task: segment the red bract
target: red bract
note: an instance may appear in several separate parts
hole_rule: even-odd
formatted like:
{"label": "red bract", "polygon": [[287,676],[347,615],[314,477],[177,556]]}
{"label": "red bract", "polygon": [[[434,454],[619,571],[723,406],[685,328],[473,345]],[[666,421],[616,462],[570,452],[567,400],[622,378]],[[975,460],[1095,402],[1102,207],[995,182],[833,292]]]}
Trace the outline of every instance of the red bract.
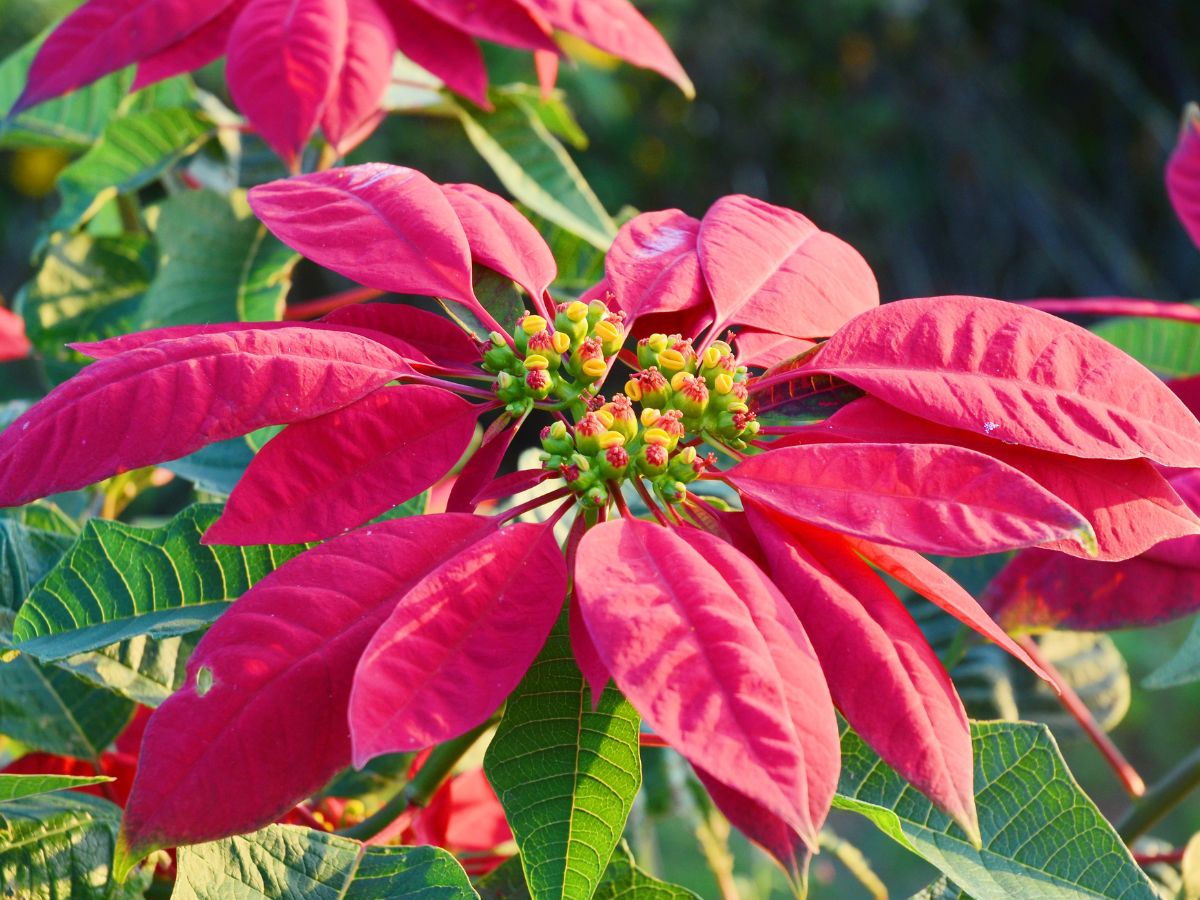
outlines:
{"label": "red bract", "polygon": [[397,49],[441,79],[449,88],[487,107],[487,76],[477,38],[552,56],[558,52],[553,36],[556,29],[576,36],[631,63],[662,73],[691,95],[692,84],[660,35],[626,0],[292,0],[89,0],[52,31],[33,61],[24,91],[13,107],[14,113],[75,89],[129,65],[139,64],[135,88],[201,67],[225,55],[230,91],[244,114],[272,148],[293,168],[318,127],[340,155],[364,140],[384,114],[383,103]]}
{"label": "red bract", "polygon": [[0,306],[0,362],[19,359],[27,355],[31,348],[25,334],[24,320],[19,316]]}
{"label": "red bract", "polygon": [[[547,249],[508,205],[474,187],[439,187],[411,170],[372,166],[272,183],[251,195],[260,217],[286,243],[371,286],[441,295],[490,318],[471,291],[473,269],[486,266],[522,284],[535,309],[497,328],[481,354],[440,320],[387,304],[343,308],[315,325],[161,331],[92,346],[101,359],[38,405],[0,437],[0,499],[11,504],[276,422],[290,425],[256,457],[207,540],[297,540],[332,536],[422,489],[459,458],[477,416],[497,413],[447,501],[451,512],[370,525],[337,537],[285,564],[237,601],[198,644],[185,685],[152,718],[124,827],[129,860],[155,847],[205,840],[266,825],[352,761],[447,740],[485,723],[528,668],[568,598],[571,642],[594,699],[611,677],[660,736],[690,760],[729,818],[799,878],[827,812],[839,772],[835,706],[876,750],[978,840],[968,726],[951,681],[873,564],[1029,664],[1029,659],[966,592],[917,551],[965,554],[1044,546],[1082,554],[1096,532],[1103,557],[1172,553],[1156,536],[1195,540],[1199,522],[1149,462],[1191,464],[1200,424],[1155,377],[1098,339],[1044,314],[973,297],[912,300],[877,307],[873,277],[855,251],[793,212],[739,196],[719,201],[699,222],[676,210],[637,217],[613,246],[599,300],[555,304],[545,289],[554,272]],[[755,379],[716,330],[740,323],[755,354],[806,337],[831,339]],[[825,415],[870,391],[823,426],[762,426],[750,404],[820,394]],[[515,432],[538,410],[557,414],[541,431],[542,470],[495,478]],[[511,491],[545,483],[540,495],[495,517],[470,513]],[[99,404],[119,408],[122,431],[93,436]],[[669,328],[622,347],[637,316]],[[543,524],[506,523],[545,504],[557,504]],[[619,359],[633,368],[606,397],[599,393]],[[737,495],[744,511],[724,510],[708,487]],[[576,515],[560,548],[553,526],[570,511]],[[146,409],[173,414],[152,427]]]}
{"label": "red bract", "polygon": [[1168,194],[1175,211],[1194,243],[1200,246],[1200,112],[1194,104],[1186,110],[1177,145],[1166,168],[1166,182]]}

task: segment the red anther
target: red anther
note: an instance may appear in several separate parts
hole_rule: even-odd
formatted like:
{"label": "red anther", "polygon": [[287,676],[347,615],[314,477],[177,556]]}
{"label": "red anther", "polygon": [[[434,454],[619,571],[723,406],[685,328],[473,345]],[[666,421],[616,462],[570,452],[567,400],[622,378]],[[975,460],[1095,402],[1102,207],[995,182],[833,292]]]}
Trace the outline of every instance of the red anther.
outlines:
{"label": "red anther", "polygon": [[546,353],[556,354],[557,352],[553,344],[553,335],[551,331],[545,329],[529,337],[527,346],[531,353],[540,353],[544,355]]}
{"label": "red anther", "polygon": [[628,452],[621,446],[615,446],[608,448],[605,452],[605,457],[608,464],[614,468],[619,469],[628,466],[630,460]]}
{"label": "red anther", "polygon": [[644,447],[643,452],[646,460],[650,465],[658,468],[666,465],[668,460],[668,452],[665,447],[655,444],[649,444]]}
{"label": "red anther", "polygon": [[535,369],[528,372],[525,379],[527,387],[531,390],[537,392],[546,390],[550,387],[551,381],[550,377],[547,371],[540,369]]}
{"label": "red anther", "polygon": [[551,426],[547,425],[540,430],[539,435],[540,440],[544,442],[550,437]]}
{"label": "red anther", "polygon": [[659,371],[655,365],[634,374],[633,378],[637,380],[642,389],[644,394],[649,392],[664,391],[669,388],[669,384],[667,380]]}
{"label": "red anther", "polygon": [[582,362],[592,359],[597,359],[602,361],[604,358],[602,343],[598,338],[591,337],[583,341],[576,352],[579,361]]}
{"label": "red anther", "polygon": [[756,414],[752,412],[735,412],[733,415],[733,423],[735,428],[740,431],[745,429],[749,423],[756,419]]}
{"label": "red anther", "polygon": [[598,416],[589,411],[575,426],[575,433],[577,437],[598,437],[607,432],[608,428]]}
{"label": "red anther", "polygon": [[702,405],[708,401],[709,395],[707,386],[703,379],[688,375],[683,379],[679,391],[683,396],[697,404]]}
{"label": "red anther", "polygon": [[560,466],[560,472],[564,480],[569,484],[571,484],[579,480],[581,473],[577,465],[571,464],[564,464]]}
{"label": "red anther", "polygon": [[605,405],[606,401],[604,395],[596,395],[588,400],[587,407],[589,412],[595,412]]}
{"label": "red anther", "polygon": [[673,438],[681,438],[685,435],[686,431],[682,421],[683,415],[682,411],[676,409],[664,410],[658,419],[654,424],[654,427],[660,428]]}
{"label": "red anther", "polygon": [[748,399],[748,385],[744,382],[735,382],[731,395],[744,402]]}

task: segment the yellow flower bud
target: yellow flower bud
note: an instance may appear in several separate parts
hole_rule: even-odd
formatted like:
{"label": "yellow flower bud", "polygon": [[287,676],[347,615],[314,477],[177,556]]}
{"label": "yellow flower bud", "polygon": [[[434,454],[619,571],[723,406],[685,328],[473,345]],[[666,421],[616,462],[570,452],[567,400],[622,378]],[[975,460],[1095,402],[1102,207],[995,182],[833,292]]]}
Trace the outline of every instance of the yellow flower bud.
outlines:
{"label": "yellow flower bud", "polygon": [[647,427],[653,426],[661,416],[661,411],[653,408],[644,408],[641,413],[640,419],[643,425]]}
{"label": "yellow flower bud", "polygon": [[664,430],[659,428],[651,427],[645,430],[643,434],[643,439],[646,444],[664,446],[668,446],[672,441],[671,436]]}
{"label": "yellow flower bud", "polygon": [[686,361],[683,355],[680,351],[671,348],[662,351],[658,353],[657,358],[658,365],[666,371],[675,372],[682,370],[686,366]]}
{"label": "yellow flower bud", "polygon": [[599,441],[601,449],[608,449],[615,446],[622,446],[625,442],[625,436],[615,431],[608,431],[600,437]]}
{"label": "yellow flower bud", "polygon": [[677,392],[681,390],[685,381],[690,376],[684,371],[679,371],[673,375],[670,382],[673,390]]}
{"label": "yellow flower bud", "polygon": [[552,345],[556,352],[560,354],[565,354],[570,348],[570,336],[564,332],[557,331],[552,334]]}
{"label": "yellow flower bud", "polygon": [[642,398],[642,392],[640,384],[634,379],[629,379],[624,386],[624,394],[633,402],[639,402]]}
{"label": "yellow flower bud", "polygon": [[703,357],[703,366],[706,368],[713,368],[719,365],[722,355],[715,346],[711,346],[705,350]]}
{"label": "yellow flower bud", "polygon": [[614,417],[611,411],[602,407],[594,413],[600,420],[606,428],[610,428],[614,421]]}
{"label": "yellow flower bud", "polygon": [[607,370],[607,366],[603,359],[589,359],[584,362],[581,367],[582,373],[590,378],[595,379],[602,377]]}
{"label": "yellow flower bud", "polygon": [[525,317],[522,321],[521,326],[526,335],[531,336],[547,328],[547,322],[544,317],[532,314]]}
{"label": "yellow flower bud", "polygon": [[646,346],[656,353],[661,352],[669,346],[669,339],[667,335],[660,333],[655,333],[646,339]]}
{"label": "yellow flower bud", "polygon": [[567,318],[574,322],[578,322],[584,320],[588,313],[588,306],[580,301],[574,301],[567,305],[565,312]]}
{"label": "yellow flower bud", "polygon": [[536,354],[534,354],[527,357],[524,361],[524,365],[527,370],[546,370],[549,366],[549,362],[546,357]]}
{"label": "yellow flower bud", "polygon": [[734,382],[731,376],[726,373],[721,373],[716,376],[714,383],[715,392],[721,395],[729,394],[733,389]]}
{"label": "yellow flower bud", "polygon": [[621,332],[613,323],[606,321],[602,321],[597,324],[593,330],[594,335],[600,339],[603,343],[609,344],[621,339]]}

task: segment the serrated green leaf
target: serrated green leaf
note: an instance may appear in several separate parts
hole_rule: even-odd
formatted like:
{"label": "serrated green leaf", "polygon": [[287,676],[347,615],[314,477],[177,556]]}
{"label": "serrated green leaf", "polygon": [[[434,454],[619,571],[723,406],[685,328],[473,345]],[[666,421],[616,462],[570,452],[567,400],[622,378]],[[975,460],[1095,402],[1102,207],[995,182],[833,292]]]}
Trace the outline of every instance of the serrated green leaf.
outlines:
{"label": "serrated green leaf", "polygon": [[1047,727],[1028,723],[972,723],[976,797],[983,842],[981,849],[973,847],[958,826],[880,760],[854,733],[845,728],[842,738],[842,774],[833,806],[863,814],[894,840],[926,859],[978,900],[1008,900],[1013,897],[1065,898],[1154,898],[1153,889],[1117,835],[1070,774]]}
{"label": "serrated green leaf", "polygon": [[[133,78],[132,69],[126,69],[103,78],[63,97],[48,101],[23,112],[14,118],[0,118],[0,148],[23,147],[54,147],[70,151],[87,148],[98,138],[111,116],[115,113],[125,97]],[[29,67],[48,31],[34,39],[0,64],[0,110],[9,111],[24,87]]]}
{"label": "serrated green leaf", "polygon": [[20,798],[102,783],[115,780],[108,776],[80,776],[33,774],[8,774],[0,773],[0,803],[8,802]]}
{"label": "serrated green leaf", "polygon": [[610,683],[593,712],[590,692],[573,659],[565,612],[523,680],[507,701],[505,713],[484,759],[485,774],[500,800],[519,847],[527,882],[534,899],[591,897],[618,842],[641,781],[638,713]]}
{"label": "serrated green leaf", "polygon": [[31,527],[15,519],[1,518],[0,523],[0,609],[16,610],[37,582],[49,572],[73,542],[73,538],[67,535]]}
{"label": "serrated green leaf", "polygon": [[1172,656],[1157,669],[1145,678],[1142,685],[1151,689],[1159,689],[1191,683],[1200,679],[1200,617],[1193,620],[1192,626],[1183,642]]}
{"label": "serrated green leaf", "polygon": [[278,320],[281,316],[293,268],[300,257],[267,232],[253,215],[242,192],[226,196],[206,189],[178,194],[165,200],[152,215],[160,257],[157,274],[142,300],[140,311],[143,329],[202,322]]}
{"label": "serrated green leaf", "polygon": [[1166,378],[1175,378],[1200,373],[1200,343],[1197,339],[1197,326],[1193,323],[1164,319],[1130,317],[1110,319],[1091,328],[1093,332],[1136,359],[1148,368]]}
{"label": "serrated green leaf", "polygon": [[145,706],[157,707],[185,682],[187,661],[201,636],[198,631],[184,635],[157,639],[142,635],[90,652],[73,655],[56,663],[58,667],[74,673],[92,683]]}
{"label": "serrated green leaf", "polygon": [[205,115],[186,109],[173,108],[156,110],[111,120],[105,129],[102,137],[83,156],[66,167],[59,175],[57,182],[62,204],[48,225],[50,231],[69,231],[119,193],[128,193],[149,184],[182,158],[195,152],[215,133],[215,126]]}
{"label": "serrated green leaf", "polygon": [[301,827],[274,825],[251,834],[179,849],[174,900],[270,900],[301,897],[307,900],[382,900],[401,897],[416,900],[443,900],[478,897],[461,866],[447,851],[432,847],[365,846],[346,838]]}
{"label": "serrated green leaf", "polygon": [[149,866],[139,870],[124,884],[117,884],[112,878],[111,866],[120,818],[120,808],[100,798],[77,793],[31,796],[5,803],[0,824],[0,889],[4,896],[32,900],[121,900],[125,898],[142,898],[153,872]]}
{"label": "serrated green leaf", "polygon": [[622,842],[615,853],[594,896],[594,900],[699,900],[696,894],[682,887],[658,880],[637,867],[627,845]]}
{"label": "serrated green leaf", "polygon": [[[135,705],[129,700],[93,686],[69,672],[52,665],[40,664],[25,654],[19,654],[5,662],[0,661],[0,733],[38,750],[85,759],[95,760],[123,729],[133,715]],[[6,632],[12,614],[0,618],[0,659],[5,658],[11,645]]]}
{"label": "serrated green leaf", "polygon": [[73,547],[34,590],[18,613],[13,632],[23,651],[48,660],[61,659],[100,648],[142,634],[163,637],[187,633],[208,624],[251,585],[305,549],[304,545],[251,547],[201,546],[200,537],[221,512],[219,504],[198,504],[188,508],[160,528],[142,528],[104,520],[90,520]]}
{"label": "serrated green leaf", "polygon": [[549,220],[581,236],[600,249],[607,250],[615,236],[616,226],[562,145],[549,130],[529,103],[520,97],[497,95],[494,112],[469,111],[456,103],[454,109],[474,147],[491,167],[507,190],[518,200]]}
{"label": "serrated green leaf", "polygon": [[136,330],[140,327],[139,311],[141,300],[154,274],[155,254],[152,243],[143,236],[98,237],[81,234],[55,238],[50,243],[38,273],[17,294],[16,307],[25,319],[28,338],[46,360],[48,372],[55,381],[62,381],[78,372],[87,359],[64,347],[68,342],[98,340]]}

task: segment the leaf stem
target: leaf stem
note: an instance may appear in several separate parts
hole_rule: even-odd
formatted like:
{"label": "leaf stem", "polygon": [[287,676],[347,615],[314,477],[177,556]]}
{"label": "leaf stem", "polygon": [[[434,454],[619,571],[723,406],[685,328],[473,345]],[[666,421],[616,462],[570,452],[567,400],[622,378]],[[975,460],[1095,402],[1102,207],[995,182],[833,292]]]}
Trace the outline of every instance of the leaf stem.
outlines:
{"label": "leaf stem", "polygon": [[639,476],[635,476],[631,481],[637,492],[659,523],[669,527],[670,523],[651,495]]}
{"label": "leaf stem", "polygon": [[309,320],[326,314],[342,307],[374,299],[383,295],[384,291],[371,288],[360,287],[312,300],[289,305],[285,309],[283,319],[289,321]]}
{"label": "leaf stem", "polygon": [[1145,833],[1169,812],[1200,784],[1200,748],[1196,748],[1160,781],[1152,785],[1139,800],[1117,824],[1117,830],[1121,838],[1128,844]]}
{"label": "leaf stem", "polygon": [[631,513],[621,491],[620,486],[614,483],[610,483],[609,488],[609,493],[617,507],[619,513],[622,518],[630,519],[635,518]]}
{"label": "leaf stem", "polygon": [[508,521],[556,500],[571,495],[571,489],[564,486],[514,507],[500,514],[500,521]]}
{"label": "leaf stem", "polygon": [[411,808],[426,806],[436,791],[449,776],[454,766],[476,742],[480,736],[495,724],[497,717],[492,717],[477,727],[460,736],[435,747],[424,763],[411,780],[376,812],[356,825],[336,831],[338,835],[365,842],[376,836]]}
{"label": "leaf stem", "polygon": [[1128,793],[1134,797],[1140,797],[1146,793],[1145,782],[1096,720],[1086,705],[1061,675],[1055,666],[1041,653],[1039,645],[1030,636],[1023,636],[1016,639],[1018,643],[1035,663],[1051,676],[1053,685],[1061,691],[1059,701],[1064,708],[1077,722],[1108,763]]}

